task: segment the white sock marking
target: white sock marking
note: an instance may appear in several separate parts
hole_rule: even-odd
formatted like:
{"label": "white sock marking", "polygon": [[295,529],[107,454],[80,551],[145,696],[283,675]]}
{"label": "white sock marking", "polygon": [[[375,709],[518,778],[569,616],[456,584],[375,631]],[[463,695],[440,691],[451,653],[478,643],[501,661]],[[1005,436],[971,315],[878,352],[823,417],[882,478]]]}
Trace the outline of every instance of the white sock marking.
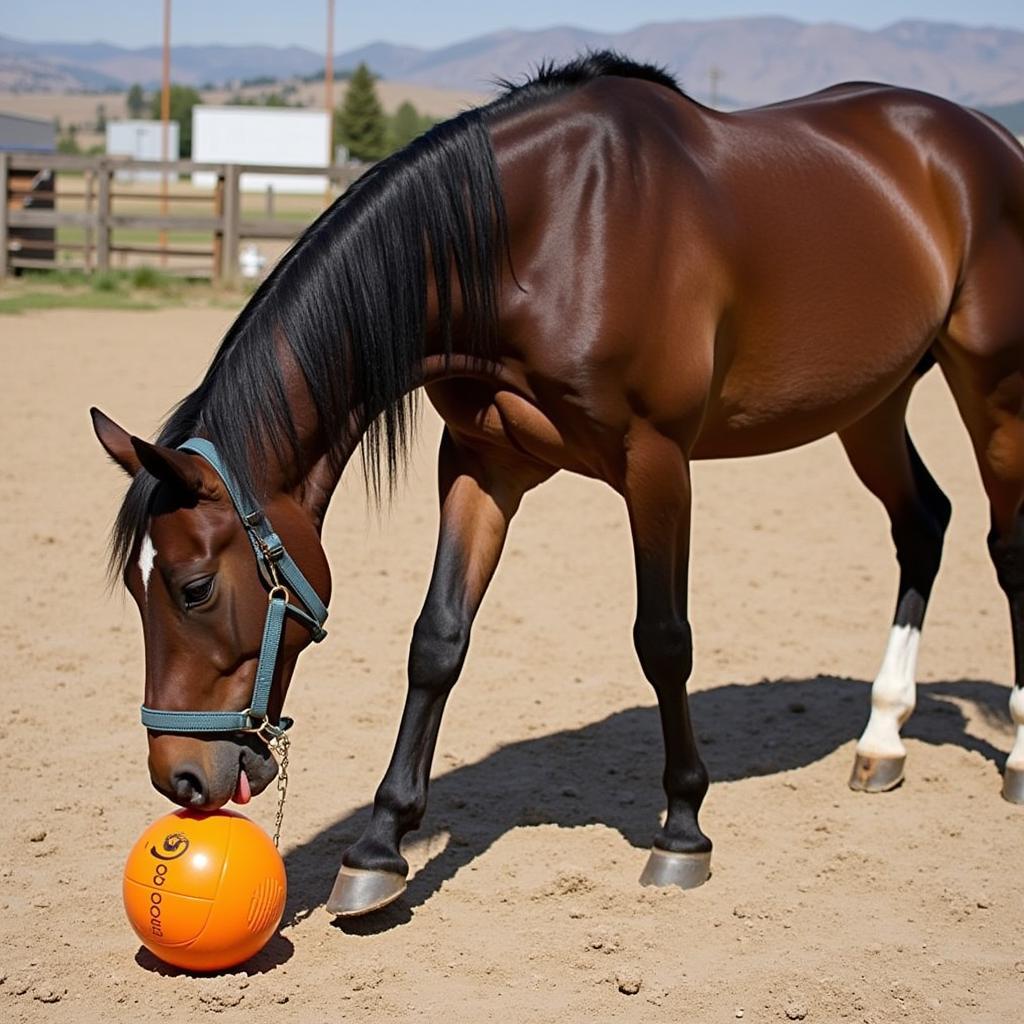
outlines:
{"label": "white sock marking", "polygon": [[1016,726],[1016,735],[1015,742],[1007,761],[1007,767],[1013,768],[1019,771],[1024,771],[1024,688],[1014,687],[1011,693],[1009,705],[1011,718]]}
{"label": "white sock marking", "polygon": [[139,566],[142,578],[144,589],[144,593],[148,593],[148,583],[153,569],[156,553],[148,531],[144,536],[140,547]]}
{"label": "white sock marking", "polygon": [[914,709],[916,701],[915,674],[920,632],[916,627],[906,625],[892,627],[881,667],[873,684],[871,696],[872,709],[869,721],[857,745],[857,752],[866,755],[894,757],[905,756],[906,750],[900,738],[899,731]]}

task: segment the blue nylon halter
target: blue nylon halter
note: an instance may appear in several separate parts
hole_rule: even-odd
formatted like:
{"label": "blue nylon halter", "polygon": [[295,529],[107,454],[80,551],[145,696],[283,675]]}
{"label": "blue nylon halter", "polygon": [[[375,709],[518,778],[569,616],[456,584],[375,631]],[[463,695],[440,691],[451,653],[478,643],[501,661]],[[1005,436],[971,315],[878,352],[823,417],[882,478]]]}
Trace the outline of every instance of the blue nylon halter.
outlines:
{"label": "blue nylon halter", "polygon": [[[279,736],[292,725],[292,720],[283,716],[276,725],[268,720],[267,711],[277,659],[287,614],[299,619],[310,631],[314,642],[320,642],[326,635],[323,625],[328,615],[326,607],[287,551],[263,511],[257,507],[248,510],[241,493],[212,443],[204,438],[191,438],[177,449],[202,457],[219,475],[241,520],[256,557],[261,577],[269,585],[268,606],[250,706],[243,711],[167,711],[141,706],[141,722],[149,729],[171,733],[254,732],[270,739]],[[304,605],[304,609],[290,602],[289,591]]]}

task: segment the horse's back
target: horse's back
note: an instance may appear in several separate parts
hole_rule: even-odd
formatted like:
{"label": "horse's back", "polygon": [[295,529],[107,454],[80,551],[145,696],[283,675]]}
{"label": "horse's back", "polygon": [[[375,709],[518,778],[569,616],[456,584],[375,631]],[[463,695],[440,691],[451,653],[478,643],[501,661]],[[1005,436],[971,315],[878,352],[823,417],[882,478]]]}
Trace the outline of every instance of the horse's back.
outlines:
{"label": "horse's back", "polygon": [[1023,179],[1019,148],[970,110],[928,94],[869,83],[850,83],[785,103],[713,118],[718,128],[707,169],[729,200],[735,222],[729,226],[735,286],[725,329],[715,339],[721,385],[712,397],[697,451],[705,455],[747,454],[799,444],[853,423],[904,382],[934,343],[948,320],[974,250],[997,222]]}
{"label": "horse's back", "polygon": [[[755,454],[806,443],[856,422],[904,383],[934,344],[950,314],[969,252],[1019,175],[1015,145],[968,109],[926,94],[872,83],[849,83],[789,102],[732,113],[714,112],[656,83],[606,77],[511,119],[494,132],[515,231],[512,254],[519,280],[509,283],[507,308],[523,335],[512,339],[541,377],[582,393],[575,402],[599,420],[625,424],[639,407],[651,420],[668,425],[697,458]],[[558,318],[538,317],[544,308],[559,309]],[[617,374],[595,373],[593,367],[617,367]]]}

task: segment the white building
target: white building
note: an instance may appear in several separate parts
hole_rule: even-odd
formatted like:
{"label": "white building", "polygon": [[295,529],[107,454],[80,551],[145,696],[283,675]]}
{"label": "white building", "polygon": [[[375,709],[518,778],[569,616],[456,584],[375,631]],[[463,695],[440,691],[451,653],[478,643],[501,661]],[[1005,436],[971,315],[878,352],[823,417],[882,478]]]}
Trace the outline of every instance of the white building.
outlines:
{"label": "white building", "polygon": [[[323,110],[237,106],[218,106],[198,105],[193,108],[192,159],[197,162],[325,167],[329,163],[329,113]],[[323,193],[327,186],[326,177],[319,175],[242,174],[240,186],[243,191],[264,192],[269,188],[282,193]],[[193,173],[193,185],[213,188],[216,176],[207,172]]]}
{"label": "white building", "polygon": [[[106,151],[109,156],[126,156],[138,160],[161,160],[163,124],[155,120],[116,120],[107,122],[106,133]],[[116,177],[121,181],[151,182],[161,180],[161,171],[125,170],[117,172]],[[175,120],[168,124],[168,160],[178,160],[180,155],[180,126]],[[177,175],[169,175],[170,180],[177,180]]]}

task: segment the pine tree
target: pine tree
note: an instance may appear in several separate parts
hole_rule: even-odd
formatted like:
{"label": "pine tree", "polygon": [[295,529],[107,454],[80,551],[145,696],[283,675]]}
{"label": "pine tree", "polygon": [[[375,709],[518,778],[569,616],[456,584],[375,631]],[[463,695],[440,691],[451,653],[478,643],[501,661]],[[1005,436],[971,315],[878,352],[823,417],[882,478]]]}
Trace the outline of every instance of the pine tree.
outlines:
{"label": "pine tree", "polygon": [[365,63],[361,63],[352,74],[344,100],[335,117],[335,139],[347,147],[353,159],[370,162],[383,158],[387,151],[386,127],[384,114],[377,96],[373,77]]}
{"label": "pine tree", "polygon": [[[170,87],[170,120],[179,122],[180,155],[186,159],[191,156],[192,138],[192,108],[201,102],[201,95],[192,87],[172,83]],[[150,115],[153,119],[161,119],[161,94],[158,90],[153,95],[151,102]],[[174,153],[171,158],[177,158]]]}
{"label": "pine tree", "polygon": [[128,91],[126,99],[126,106],[129,117],[135,119],[143,118],[146,113],[147,102],[141,85],[136,83],[132,85]]}
{"label": "pine tree", "polygon": [[396,150],[405,146],[420,134],[422,130],[422,119],[415,106],[409,101],[405,101],[398,108],[390,120],[389,129],[391,150]]}
{"label": "pine tree", "polygon": [[57,147],[58,152],[69,155],[77,155],[81,153],[81,150],[77,140],[77,129],[75,124],[69,125],[66,133],[58,140]]}

